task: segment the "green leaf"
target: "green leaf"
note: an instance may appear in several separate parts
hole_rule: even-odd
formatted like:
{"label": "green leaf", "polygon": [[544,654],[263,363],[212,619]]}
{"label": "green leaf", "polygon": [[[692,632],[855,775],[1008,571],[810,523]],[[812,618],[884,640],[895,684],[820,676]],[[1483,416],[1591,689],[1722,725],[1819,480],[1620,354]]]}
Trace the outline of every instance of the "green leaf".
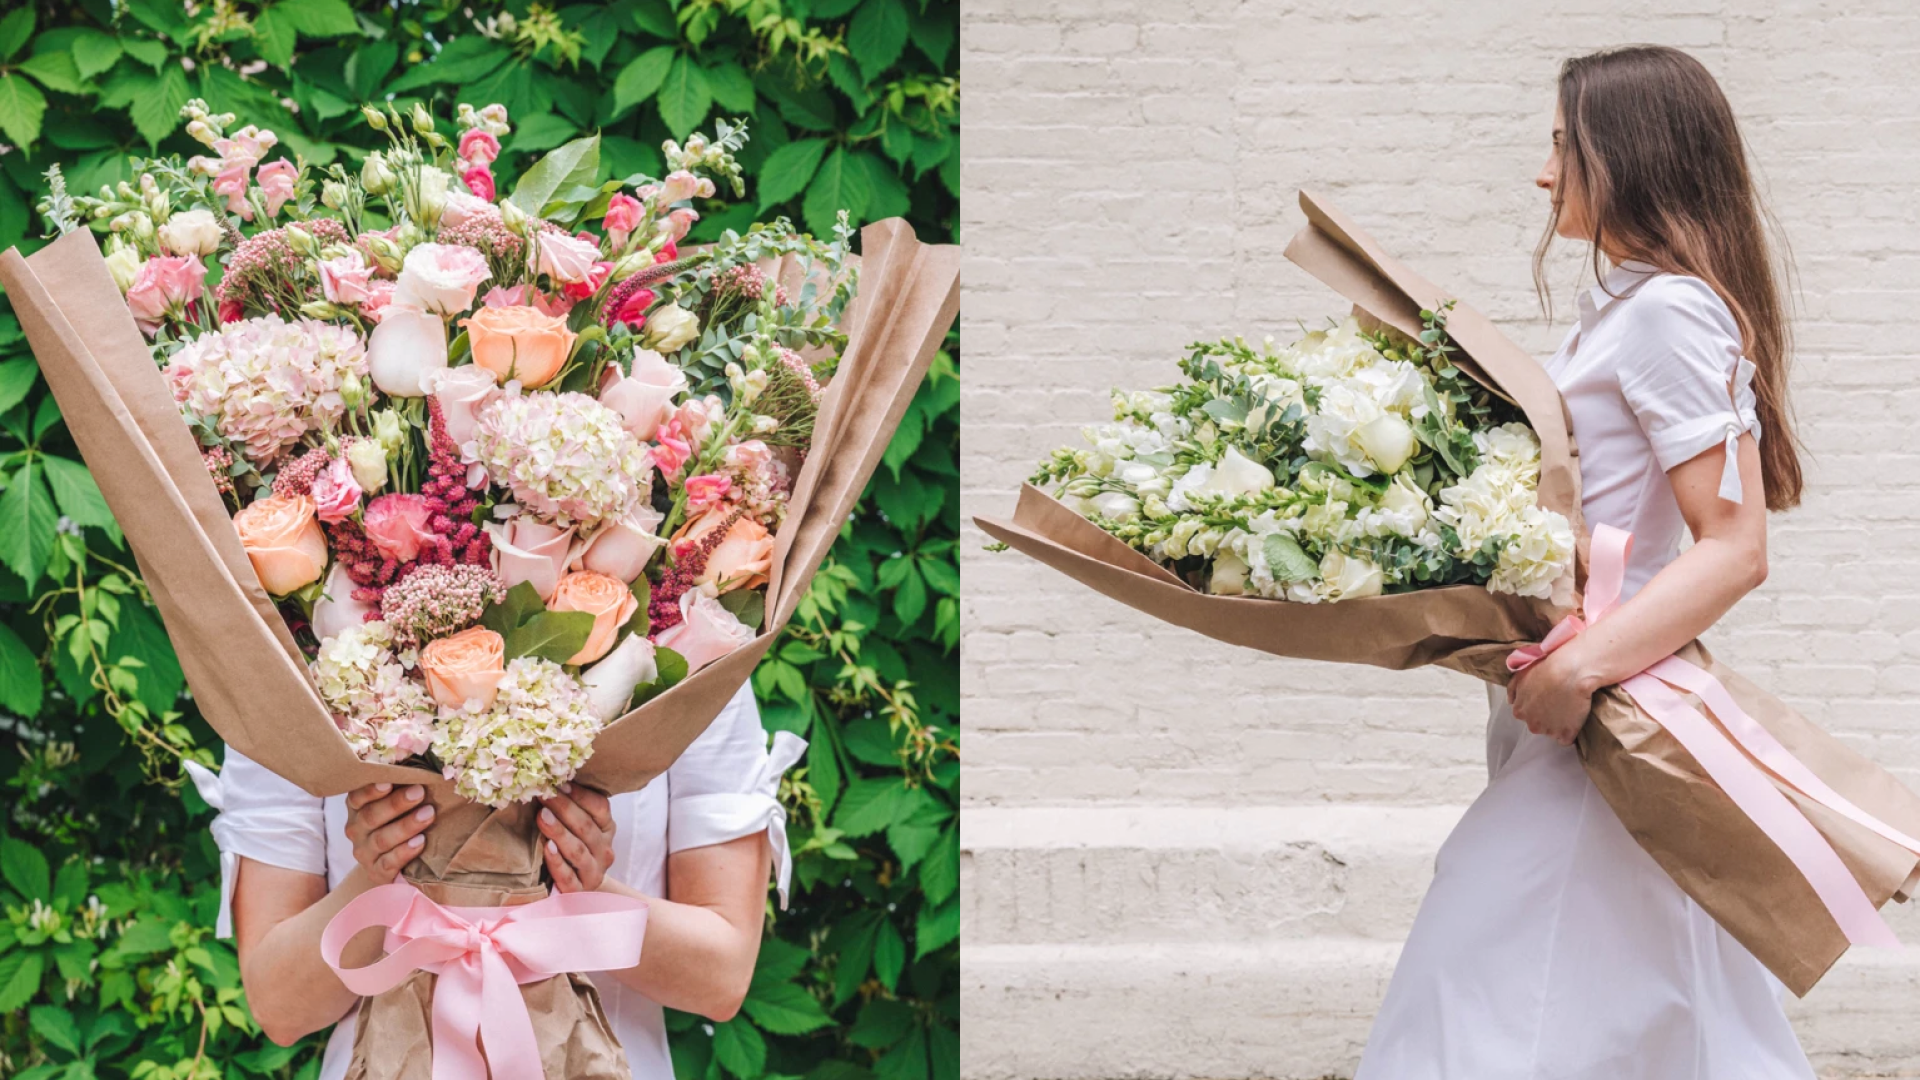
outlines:
{"label": "green leaf", "polygon": [[720,595],[719,604],[750,629],[759,630],[765,618],[765,593],[756,589],[735,589]]}
{"label": "green leaf", "polygon": [[56,873],[53,888],[53,906],[71,911],[78,910],[85,905],[89,875],[86,860],[76,857],[67,860]]}
{"label": "green leaf", "polygon": [[34,462],[28,461],[14,473],[4,494],[0,494],[0,560],[22,578],[30,588],[38,581],[52,553],[57,516],[46,486]]}
{"label": "green leaf", "polygon": [[819,1001],[799,987],[788,981],[754,988],[743,1002],[743,1009],[759,1028],[776,1035],[799,1035],[831,1025],[833,1021]]}
{"label": "green leaf", "polygon": [[916,927],[916,959],[923,958],[958,938],[960,927],[959,903],[957,897],[952,897],[937,906],[932,904],[922,905]]}
{"label": "green leaf", "polygon": [[951,8],[938,8],[928,9],[927,5],[909,9],[910,23],[909,31],[912,42],[936,67],[944,68],[957,35],[958,25]]}
{"label": "green leaf", "polygon": [[884,829],[891,823],[905,789],[898,779],[859,779],[851,782],[841,799],[834,816],[834,825],[851,837],[858,838],[871,835]]}
{"label": "green leaf", "polygon": [[881,923],[875,940],[874,969],[876,975],[889,991],[895,990],[906,959],[906,943],[890,919]]}
{"label": "green leaf", "polygon": [[713,99],[705,69],[690,57],[683,54],[676,57],[657,93],[660,114],[670,134],[679,139],[689,134],[707,117]]}
{"label": "green leaf", "polygon": [[253,22],[254,43],[261,57],[271,66],[284,69],[290,65],[297,43],[297,32],[293,23],[276,7],[268,7]]}
{"label": "green leaf", "polygon": [[36,658],[10,627],[0,623],[0,706],[19,717],[30,718],[38,714],[43,701],[44,685]]}
{"label": "green leaf", "polygon": [[117,39],[125,52],[149,67],[156,69],[168,60],[168,51],[164,43],[150,39],[125,37]]}
{"label": "green leaf", "polygon": [[388,92],[398,94],[426,86],[445,83],[460,84],[475,83],[496,71],[512,54],[504,45],[477,35],[466,35],[454,39],[436,54],[431,63],[412,65],[387,87]]}
{"label": "green leaf", "polygon": [[713,1047],[715,1056],[723,1067],[741,1080],[758,1080],[766,1065],[766,1046],[763,1037],[746,1019],[737,1017],[724,1023],[714,1025]]}
{"label": "green leaf", "polygon": [[679,38],[679,30],[672,4],[667,0],[638,0],[630,9],[635,23],[638,28],[655,37],[673,41]]}
{"label": "green leaf", "polygon": [[930,904],[942,904],[954,894],[959,882],[959,837],[957,827],[949,827],[920,865],[919,875],[926,902]]}
{"label": "green leaf", "polygon": [[909,29],[907,12],[900,0],[865,0],[849,24],[846,44],[867,80],[871,83],[897,61],[906,43]]}
{"label": "green leaf", "polygon": [[565,117],[553,114],[537,114],[517,121],[508,149],[515,152],[538,152],[552,149],[578,133],[578,127]]}
{"label": "green leaf", "polygon": [[504,637],[534,615],[545,610],[545,604],[532,582],[523,581],[509,589],[502,601],[490,604],[482,613],[481,625]]}
{"label": "green leaf", "polygon": [[508,200],[530,215],[537,215],[557,191],[576,185],[590,185],[597,179],[599,164],[599,138],[597,134],[571,141],[546,154],[520,178]]}
{"label": "green leaf", "polygon": [[810,950],[772,936],[763,936],[757,961],[751,979],[752,992],[771,985],[786,983],[799,974],[805,967],[812,954]]}
{"label": "green leaf", "polygon": [[343,0],[285,0],[275,8],[300,34],[312,37],[329,37],[360,33],[360,27],[351,7]]}
{"label": "green leaf", "polygon": [[809,6],[812,17],[818,20],[836,19],[844,16],[853,11],[860,0],[814,0]]}
{"label": "green leaf", "polygon": [[71,1054],[77,1055],[81,1053],[80,1033],[72,1015],[65,1010],[54,1006],[41,1005],[31,1008],[30,1023],[35,1032],[48,1042]]}
{"label": "green leaf", "polygon": [[185,73],[180,67],[171,65],[162,69],[147,92],[135,99],[129,110],[136,130],[154,147],[181,124],[180,110],[191,97]]}
{"label": "green leaf", "polygon": [[127,928],[113,944],[112,949],[117,954],[132,957],[144,956],[172,949],[172,924],[167,920],[153,916],[146,916]]}
{"label": "green leaf", "polygon": [[915,1013],[911,1006],[901,1001],[877,996],[866,1004],[847,1033],[848,1040],[855,1045],[872,1050],[882,1050],[899,1042],[914,1027]]}
{"label": "green leaf", "polygon": [[47,456],[40,458],[49,485],[60,512],[74,523],[84,527],[112,528],[116,522],[89,470],[82,464],[62,457]]}
{"label": "green leaf", "polygon": [[654,95],[665,81],[667,75],[677,56],[677,51],[671,46],[660,46],[643,53],[624,67],[615,79],[614,90],[616,112],[623,111]]}
{"label": "green leaf", "polygon": [[24,356],[0,362],[0,414],[9,411],[24,399],[38,377],[38,367],[33,358]]}
{"label": "green leaf", "polygon": [[399,47],[390,40],[368,42],[355,50],[348,60],[343,71],[348,87],[358,99],[377,99],[381,84],[391,72],[398,58]]}
{"label": "green leaf", "polygon": [[31,37],[35,19],[32,4],[21,4],[0,21],[0,60],[9,60],[18,53]]}
{"label": "green leaf", "polygon": [[812,179],[829,144],[822,138],[806,138],[790,142],[773,151],[762,165],[757,181],[761,211],[789,200],[802,192]]}
{"label": "green leaf", "polygon": [[1301,547],[1297,540],[1288,533],[1272,533],[1265,538],[1264,551],[1272,577],[1277,581],[1292,582],[1316,579],[1319,575],[1319,566]]}
{"label": "green leaf", "polygon": [[859,225],[864,219],[871,192],[869,173],[863,161],[837,146],[821,164],[808,189],[803,204],[803,214],[807,227],[818,236],[830,235],[838,210],[847,210],[854,225]]}
{"label": "green leaf", "polygon": [[0,1013],[17,1012],[36,996],[44,969],[44,955],[39,951],[16,950],[0,956]]}
{"label": "green leaf", "polygon": [[756,94],[751,78],[737,62],[725,61],[708,67],[706,71],[713,100],[723,108],[733,113],[746,114],[754,112],[756,102]]}
{"label": "green leaf", "polygon": [[77,94],[84,93],[86,89],[72,53],[64,51],[40,53],[17,65],[17,69],[32,75],[49,89],[64,93]]}
{"label": "green leaf", "polygon": [[690,665],[682,654],[669,648],[656,647],[654,657],[658,674],[653,681],[636,687],[628,708],[636,708],[684,680],[690,672]]}
{"label": "green leaf", "polygon": [[0,841],[0,875],[23,899],[50,902],[52,898],[51,872],[45,855],[32,845],[15,837],[8,837]]}
{"label": "green leaf", "polygon": [[561,664],[566,663],[585,646],[592,633],[595,620],[593,614],[576,611],[543,611],[534,615],[505,636],[505,655],[508,660],[528,656],[536,656]]}
{"label": "green leaf", "polygon": [[24,149],[30,148],[39,137],[42,119],[46,109],[46,101],[41,91],[25,78],[17,75],[0,75],[0,132],[10,141]]}
{"label": "green leaf", "polygon": [[168,636],[156,616],[144,605],[127,604],[122,606],[118,624],[109,641],[109,663],[117,663],[129,658],[138,661],[136,698],[156,715],[172,707],[185,685],[184,677]]}
{"label": "green leaf", "polygon": [[877,1080],[928,1080],[928,1069],[925,1028],[916,1025],[909,1033],[907,1037],[885,1054],[874,1066],[874,1074]]}

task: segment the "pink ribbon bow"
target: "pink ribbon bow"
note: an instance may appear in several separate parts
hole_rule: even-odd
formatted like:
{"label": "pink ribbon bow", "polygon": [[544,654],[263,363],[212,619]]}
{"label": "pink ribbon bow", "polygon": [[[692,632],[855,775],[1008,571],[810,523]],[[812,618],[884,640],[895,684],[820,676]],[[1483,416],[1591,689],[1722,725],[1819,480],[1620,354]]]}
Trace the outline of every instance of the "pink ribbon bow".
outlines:
{"label": "pink ribbon bow", "polygon": [[[433,1080],[469,1080],[490,1075],[495,1080],[540,1080],[544,1075],[534,1028],[518,986],[564,973],[624,969],[638,964],[649,911],[644,901],[607,892],[557,893],[534,903],[510,907],[448,907],[435,903],[407,881],[373,888],[346,905],[325,927],[321,941],[322,957],[352,992],[364,996],[377,995],[402,983],[416,969],[436,974],[432,1012]],[[343,969],[339,963],[344,946],[360,931],[377,926],[386,928],[386,957],[366,967]]]}
{"label": "pink ribbon bow", "polygon": [[[1920,843],[1856,806],[1825,783],[1744,710],[1712,673],[1676,656],[1670,656],[1620,684],[1630,697],[1680,742],[1712,779],[1793,863],[1810,884],[1851,944],[1899,946],[1896,936],[1826,838],[1768,778],[1768,772],[1812,800],[1911,851],[1920,854]],[[1588,585],[1582,613],[1567,616],[1540,643],[1515,650],[1506,660],[1509,671],[1520,672],[1572,640],[1615,607],[1620,597],[1632,534],[1603,524],[1593,532]],[[1674,688],[1695,694],[1719,721],[1719,727],[1687,703]]]}

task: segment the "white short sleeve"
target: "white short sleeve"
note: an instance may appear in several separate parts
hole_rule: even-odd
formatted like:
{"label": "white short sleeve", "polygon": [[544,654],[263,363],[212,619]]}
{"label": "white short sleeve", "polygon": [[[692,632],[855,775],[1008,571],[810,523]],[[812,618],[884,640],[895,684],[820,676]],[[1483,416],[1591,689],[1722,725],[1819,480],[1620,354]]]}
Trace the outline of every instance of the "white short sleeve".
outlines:
{"label": "white short sleeve", "polygon": [[1638,419],[1661,469],[1666,472],[1721,444],[1732,446],[1741,432],[1760,436],[1751,387],[1754,366],[1743,357],[1738,328],[1729,309],[1705,282],[1693,277],[1662,275],[1646,282],[1632,303],[1621,307],[1620,315],[1632,321],[1620,328],[1618,378],[1626,401]]}
{"label": "white short sleeve", "polygon": [[727,842],[765,830],[772,846],[777,883],[784,910],[791,873],[791,860],[785,829],[786,814],[777,798],[780,776],[804,754],[807,742],[789,732],[776,732],[770,752],[750,683],[743,686],[714,721],[668,770],[669,808],[668,853]]}
{"label": "white short sleeve", "polygon": [[324,802],[230,747],[218,775],[192,762],[186,766],[202,797],[219,812],[210,828],[221,855],[222,886],[216,933],[218,938],[232,937],[231,904],[240,856],[269,865],[324,876],[327,872]]}

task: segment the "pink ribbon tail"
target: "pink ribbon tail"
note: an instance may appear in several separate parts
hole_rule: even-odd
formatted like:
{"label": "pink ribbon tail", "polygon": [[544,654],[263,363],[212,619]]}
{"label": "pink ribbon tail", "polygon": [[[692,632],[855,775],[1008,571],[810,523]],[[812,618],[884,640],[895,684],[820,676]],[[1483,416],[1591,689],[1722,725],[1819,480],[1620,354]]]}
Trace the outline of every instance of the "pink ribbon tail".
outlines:
{"label": "pink ribbon tail", "polygon": [[[649,912],[644,900],[608,893],[556,893],[531,904],[509,907],[453,907],[436,904],[411,884],[401,881],[368,890],[337,913],[322,932],[321,955],[350,991],[371,997],[399,985],[417,969],[436,974],[432,1016],[433,1080],[470,1080],[491,1075],[494,1080],[540,1080],[544,1076],[537,1039],[519,985],[566,973],[625,969],[638,964]],[[370,927],[385,927],[387,956],[362,968],[341,968],[341,952],[355,935]]]}
{"label": "pink ribbon tail", "polygon": [[[1834,791],[1745,711],[1712,673],[1676,656],[1669,656],[1620,684],[1631,698],[1678,740],[1743,813],[1788,857],[1813,889],[1852,945],[1898,946],[1898,939],[1827,839],[1768,778],[1768,772],[1803,795],[1912,852],[1920,855],[1920,842],[1893,828]],[[1632,534],[1601,524],[1592,535],[1588,588],[1581,613],[1562,619],[1539,644],[1515,649],[1506,659],[1509,671],[1520,672],[1569,642],[1608,613],[1619,601]],[[1719,726],[1688,704],[1675,688],[1688,691],[1705,704]]]}

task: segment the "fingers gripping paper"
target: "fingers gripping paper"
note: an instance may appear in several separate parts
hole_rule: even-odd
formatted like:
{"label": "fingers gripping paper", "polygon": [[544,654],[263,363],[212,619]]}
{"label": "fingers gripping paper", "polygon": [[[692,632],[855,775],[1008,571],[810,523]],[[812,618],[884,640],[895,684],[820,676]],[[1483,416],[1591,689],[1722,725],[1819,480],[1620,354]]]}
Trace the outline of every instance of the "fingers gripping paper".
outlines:
{"label": "fingers gripping paper", "polygon": [[[437,775],[415,768],[363,763],[354,756],[318,698],[294,641],[255,575],[187,427],[89,232],[79,229],[26,258],[13,249],[0,256],[0,276],[75,440],[134,551],[202,713],[229,744],[316,796],[333,795],[372,782],[443,784]],[[820,438],[801,471],[776,553],[766,626],[752,642],[603,729],[579,781],[614,793],[638,789],[661,772],[704,730],[750,673],[796,605],[867,481],[958,311],[958,247],[921,244],[897,218],[864,228],[860,289],[848,319],[850,341],[822,405]]]}
{"label": "fingers gripping paper", "polygon": [[[1541,640],[1571,610],[1474,587],[1451,587],[1316,605],[1204,594],[1039,490],[1026,486],[1011,520],[976,519],[987,534],[1114,599],[1161,619],[1227,642],[1283,656],[1403,669],[1435,664],[1504,685],[1510,651]],[[1684,890],[1793,991],[1803,996],[1847,949],[1848,940],[1807,879],[1675,738],[1618,686],[1600,693],[1577,744],[1589,777],[1638,842]],[[1590,540],[1581,522],[1578,454],[1563,401],[1544,370],[1472,307],[1456,301],[1447,323],[1463,371],[1519,406],[1541,441],[1540,503],[1567,516],[1578,534],[1578,580],[1584,583]],[[1414,335],[1422,329],[1418,311],[1442,305],[1450,296],[1391,257],[1322,198],[1301,193],[1307,223],[1286,248],[1287,257],[1355,304],[1361,316]],[[1697,642],[1676,654],[1715,675],[1738,705],[1825,784],[1868,813],[1908,835],[1920,835],[1920,797],[1770,694],[1717,663]],[[1875,906],[1907,897],[1920,873],[1920,856],[1820,803],[1768,771],[1767,779],[1813,823]],[[1712,713],[1689,694],[1686,703]]]}

